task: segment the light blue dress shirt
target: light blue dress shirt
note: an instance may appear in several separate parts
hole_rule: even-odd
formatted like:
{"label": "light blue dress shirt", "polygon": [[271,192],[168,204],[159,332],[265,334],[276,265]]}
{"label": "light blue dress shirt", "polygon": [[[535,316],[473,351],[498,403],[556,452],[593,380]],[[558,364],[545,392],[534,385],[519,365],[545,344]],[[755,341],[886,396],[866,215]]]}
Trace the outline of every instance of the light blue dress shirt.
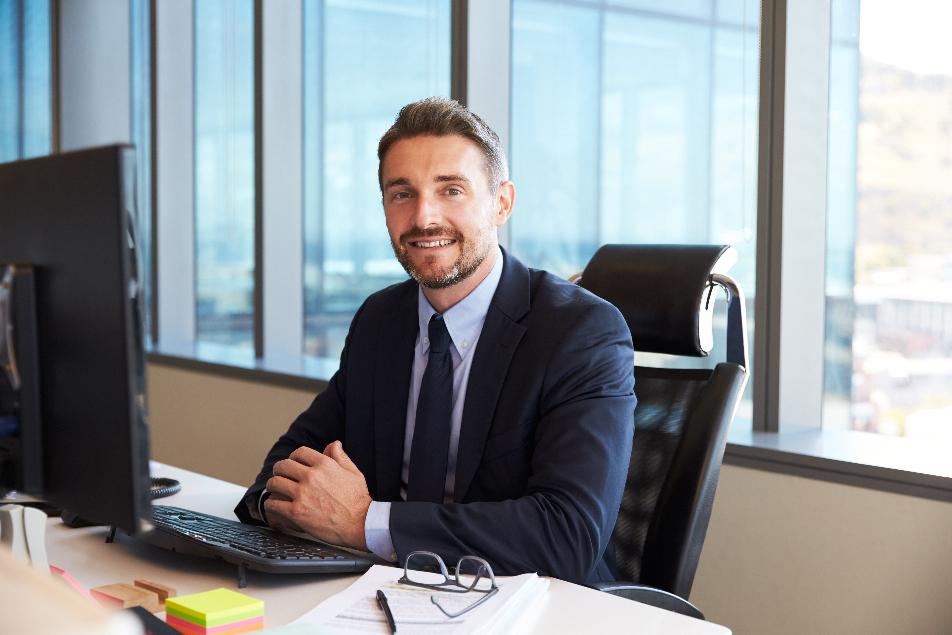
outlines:
{"label": "light blue dress shirt", "polygon": [[[485,279],[466,297],[442,315],[452,341],[451,352],[453,363],[453,402],[447,471],[443,502],[452,502],[454,495],[459,438],[466,392],[474,351],[482,330],[490,303],[501,278],[503,259],[501,251],[497,247],[495,265]],[[431,317],[435,312],[420,287],[418,294],[418,311],[419,329],[415,347],[410,389],[408,398],[401,478],[401,498],[406,500],[406,494],[418,396],[423,375],[427,365],[429,348],[428,325]],[[396,560],[389,525],[391,503],[373,501],[370,506],[365,523],[365,538],[368,548],[377,555],[392,562]]]}

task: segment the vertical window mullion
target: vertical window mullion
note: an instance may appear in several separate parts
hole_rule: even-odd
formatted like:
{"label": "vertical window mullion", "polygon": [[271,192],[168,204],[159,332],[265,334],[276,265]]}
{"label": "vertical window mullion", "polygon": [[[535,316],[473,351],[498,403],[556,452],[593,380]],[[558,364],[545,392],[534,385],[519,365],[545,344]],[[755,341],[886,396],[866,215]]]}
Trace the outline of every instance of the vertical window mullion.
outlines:
{"label": "vertical window mullion", "polygon": [[263,351],[266,357],[300,356],[303,344],[303,242],[301,234],[303,219],[303,120],[303,85],[302,81],[303,49],[302,25],[303,4],[298,0],[276,3],[259,1],[261,23],[256,26],[261,34],[259,103],[261,124],[259,130],[261,189],[257,195],[260,205],[258,266],[262,272],[257,278],[261,286]]}
{"label": "vertical window mullion", "polygon": [[[499,136],[507,155],[511,154],[510,141],[511,19],[512,13],[511,0],[498,0],[491,2],[477,0],[468,2],[467,24],[466,85],[466,99],[468,108],[481,116]],[[500,242],[505,247],[509,246],[509,224],[500,229]]]}
{"label": "vertical window mullion", "polygon": [[796,425],[819,427],[821,423],[824,373],[826,235],[830,38],[830,0],[812,0],[808,3],[790,1],[787,6],[784,111],[784,186],[782,198],[780,273],[782,293],[780,305],[779,357],[775,362],[779,369],[777,426]]}
{"label": "vertical window mullion", "polygon": [[782,218],[784,115],[786,0],[764,1],[761,19],[761,45],[758,167],[757,260],[755,306],[757,325],[754,332],[753,365],[757,372],[752,381],[753,407],[753,430],[776,432],[778,428],[778,411],[779,367],[776,356],[779,351],[780,301],[780,257],[782,249],[780,222]]}
{"label": "vertical window mullion", "polygon": [[819,426],[822,412],[825,285],[825,222],[826,214],[828,73],[829,69],[829,0],[801,4],[777,0],[764,4],[763,29],[758,211],[758,291],[756,295],[757,326],[754,342],[754,367],[758,369],[754,389],[754,430],[776,431],[788,424]]}
{"label": "vertical window mullion", "polygon": [[196,330],[195,311],[194,193],[194,131],[193,106],[194,38],[181,35],[194,35],[194,16],[192,0],[181,2],[155,2],[155,134],[156,240],[157,284],[156,291],[159,341],[163,347],[190,345],[194,340]]}
{"label": "vertical window mullion", "polygon": [[67,151],[114,143],[128,143],[130,139],[130,99],[130,8],[128,4],[95,0],[86,2],[60,2],[58,11],[59,27],[59,58],[61,150]]}

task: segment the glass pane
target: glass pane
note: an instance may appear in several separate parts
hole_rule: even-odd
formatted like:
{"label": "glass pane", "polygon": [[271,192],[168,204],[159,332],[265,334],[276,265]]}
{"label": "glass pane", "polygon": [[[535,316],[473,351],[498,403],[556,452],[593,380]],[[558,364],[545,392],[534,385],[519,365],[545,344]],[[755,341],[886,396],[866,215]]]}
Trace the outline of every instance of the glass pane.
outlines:
{"label": "glass pane", "polygon": [[254,172],[253,3],[249,0],[195,0],[195,197],[197,338],[201,341],[249,347],[253,344],[254,225]]}
{"label": "glass pane", "polygon": [[517,2],[514,7],[513,23],[512,82],[513,124],[511,128],[512,147],[510,157],[513,178],[518,188],[515,215],[510,223],[510,243],[514,252],[527,263],[567,277],[579,271],[597,247],[598,224],[592,210],[598,210],[599,129],[600,15],[598,10],[573,6],[560,6],[539,2]]}
{"label": "glass pane", "polygon": [[[756,229],[756,169],[758,117],[759,3],[749,2],[736,25],[713,21],[709,2],[678,6],[698,18],[671,13],[668,3],[628,3],[655,7],[652,12],[624,10],[615,3],[591,7],[552,0],[515,0],[513,7],[512,129],[512,174],[520,195],[510,226],[512,251],[528,263],[565,277],[581,271],[598,246],[608,243],[729,243],[738,249],[739,261],[731,273],[748,292],[748,327],[752,328]],[[719,317],[714,350],[723,352],[723,316]],[[639,363],[673,363],[639,354]],[[722,352],[701,363],[715,363],[724,358]]]}
{"label": "glass pane", "polygon": [[430,95],[450,95],[450,0],[410,0],[398,3],[356,3],[339,0],[308,0],[304,6],[304,161],[305,345],[305,353],[325,357],[338,357],[353,314],[369,293],[407,277],[393,255],[384,221],[377,176],[376,145],[402,105]]}
{"label": "glass pane", "polygon": [[608,0],[607,4],[617,8],[628,7],[635,9],[639,9],[646,12],[653,12],[663,14],[673,14],[703,18],[710,18],[713,4],[717,0],[679,0],[675,2],[668,0]]}
{"label": "glass pane", "polygon": [[20,126],[19,115],[19,102],[20,88],[18,80],[19,68],[18,24],[19,20],[17,9],[18,3],[14,0],[0,0],[0,162],[10,161],[19,158],[19,135]]}
{"label": "glass pane", "polygon": [[52,130],[50,28],[50,6],[48,0],[25,2],[14,0],[0,0],[0,162],[49,154],[51,150]]}
{"label": "glass pane", "polygon": [[23,33],[22,66],[23,76],[22,93],[23,97],[21,157],[25,158],[49,154],[51,150],[52,130],[50,16],[49,0],[31,0],[23,3]]}
{"label": "glass pane", "polygon": [[144,332],[148,340],[151,332],[151,312],[152,296],[151,273],[152,264],[151,259],[152,238],[151,233],[151,130],[150,23],[149,0],[131,0],[131,54],[132,141],[136,148],[136,194],[137,230],[140,271],[140,279],[144,293]]}
{"label": "glass pane", "polygon": [[827,234],[827,321],[824,425],[919,438],[934,442],[952,442],[952,392],[952,251],[952,179],[952,44],[947,35],[952,6],[920,0],[898,3],[880,0],[834,0],[830,68],[830,155]]}
{"label": "glass pane", "polygon": [[716,13],[719,21],[732,23],[736,25],[756,26],[757,22],[751,22],[751,17],[759,19],[759,0],[715,0]]}

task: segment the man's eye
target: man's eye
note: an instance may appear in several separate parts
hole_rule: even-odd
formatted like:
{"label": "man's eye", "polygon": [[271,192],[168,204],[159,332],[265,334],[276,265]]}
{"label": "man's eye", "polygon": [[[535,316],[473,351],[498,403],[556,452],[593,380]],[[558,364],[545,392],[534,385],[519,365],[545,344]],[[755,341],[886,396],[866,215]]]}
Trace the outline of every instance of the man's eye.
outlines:
{"label": "man's eye", "polygon": [[446,191],[449,195],[453,196],[457,196],[462,194],[464,192],[458,188],[448,188]]}
{"label": "man's eye", "polygon": [[410,193],[405,191],[398,191],[393,195],[393,199],[405,199],[410,197]]}

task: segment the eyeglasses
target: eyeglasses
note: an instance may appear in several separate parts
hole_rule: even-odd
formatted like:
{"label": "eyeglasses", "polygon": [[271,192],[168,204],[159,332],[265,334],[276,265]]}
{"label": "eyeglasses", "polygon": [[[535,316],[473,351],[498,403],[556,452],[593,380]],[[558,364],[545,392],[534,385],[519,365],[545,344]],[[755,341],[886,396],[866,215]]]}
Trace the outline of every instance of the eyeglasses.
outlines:
{"label": "eyeglasses", "polygon": [[[485,559],[474,556],[463,556],[457,563],[452,578],[443,560],[438,554],[427,551],[413,551],[406,557],[404,568],[404,573],[397,583],[424,588],[436,591],[460,594],[473,592],[483,594],[478,600],[462,609],[454,612],[443,606],[436,595],[431,596],[431,601],[449,618],[458,617],[475,608],[497,593],[499,589],[490,565]],[[437,572],[443,575],[443,582],[434,583],[422,581],[420,570]],[[465,584],[460,575],[473,576],[472,582]],[[411,563],[415,570],[411,571]]]}

